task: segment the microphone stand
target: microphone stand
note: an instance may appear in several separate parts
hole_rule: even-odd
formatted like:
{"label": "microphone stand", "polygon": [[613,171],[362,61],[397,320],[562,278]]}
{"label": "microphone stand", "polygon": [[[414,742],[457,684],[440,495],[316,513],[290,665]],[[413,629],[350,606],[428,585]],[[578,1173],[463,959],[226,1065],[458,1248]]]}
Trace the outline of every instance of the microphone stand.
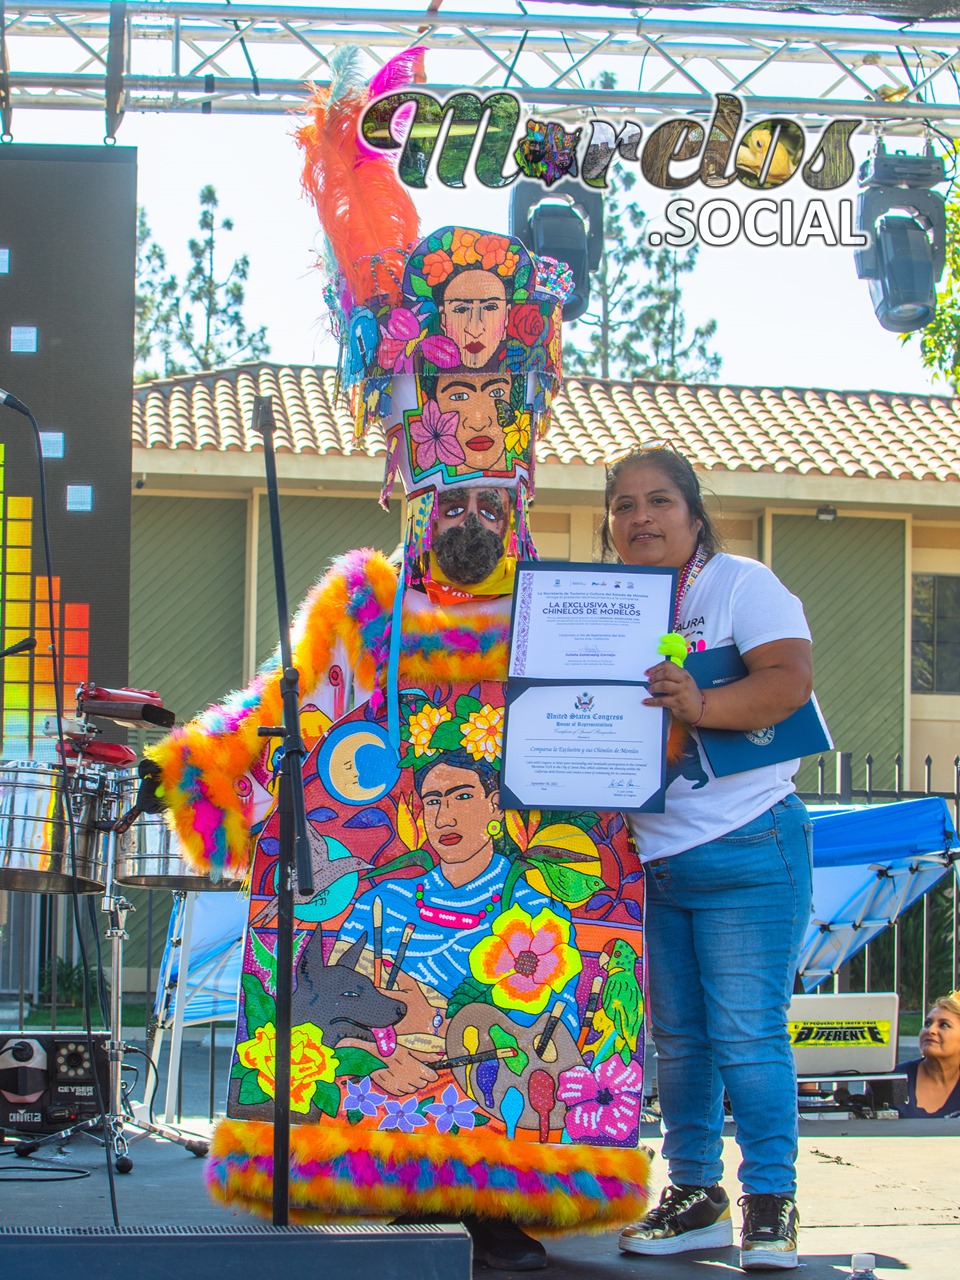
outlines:
{"label": "microphone stand", "polygon": [[294,910],[294,870],[298,891],[308,899],[313,893],[312,866],[305,811],[302,765],[304,749],[300,731],[299,674],[293,665],[280,518],[279,495],[273,439],[275,428],[271,397],[254,396],[252,427],[262,435],[270,515],[282,672],[283,726],[261,726],[259,736],[283,738],[283,751],[278,784],[279,850],[277,873],[278,910],[277,931],[273,1205],[273,1226],[289,1225],[291,1028],[292,1018]]}

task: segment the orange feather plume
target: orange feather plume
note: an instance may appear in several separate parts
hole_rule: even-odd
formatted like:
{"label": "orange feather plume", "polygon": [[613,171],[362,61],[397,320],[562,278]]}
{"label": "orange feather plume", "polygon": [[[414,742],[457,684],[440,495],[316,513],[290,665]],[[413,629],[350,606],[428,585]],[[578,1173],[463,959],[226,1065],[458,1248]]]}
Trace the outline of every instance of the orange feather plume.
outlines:
{"label": "orange feather plume", "polygon": [[298,129],[295,138],[304,151],[303,186],[317,209],[319,220],[353,301],[362,304],[378,298],[395,305],[400,301],[404,260],[418,233],[418,215],[409,192],[401,185],[392,162],[385,156],[372,157],[361,151],[357,143],[360,120],[368,101],[366,90],[349,92],[332,101],[330,90],[317,88],[311,102],[312,120]]}

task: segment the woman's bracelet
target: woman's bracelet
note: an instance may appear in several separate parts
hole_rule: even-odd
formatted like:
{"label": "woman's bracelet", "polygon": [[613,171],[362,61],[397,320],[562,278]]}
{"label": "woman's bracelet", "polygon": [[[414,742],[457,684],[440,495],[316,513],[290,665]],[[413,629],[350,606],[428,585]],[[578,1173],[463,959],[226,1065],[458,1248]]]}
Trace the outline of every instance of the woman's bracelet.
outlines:
{"label": "woman's bracelet", "polygon": [[704,692],[700,689],[701,703],[700,713],[696,721],[691,722],[691,728],[698,728],[702,723],[706,710],[706,702]]}

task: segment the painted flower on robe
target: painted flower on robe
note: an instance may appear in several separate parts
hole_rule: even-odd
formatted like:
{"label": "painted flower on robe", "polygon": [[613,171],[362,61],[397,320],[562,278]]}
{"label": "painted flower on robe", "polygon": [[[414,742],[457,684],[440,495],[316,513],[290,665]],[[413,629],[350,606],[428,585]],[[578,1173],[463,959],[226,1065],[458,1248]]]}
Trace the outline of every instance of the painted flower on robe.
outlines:
{"label": "painted flower on robe", "polygon": [[615,1054],[598,1066],[595,1073],[584,1066],[578,1066],[561,1073],[556,1097],[567,1105],[565,1127],[571,1138],[596,1142],[604,1138],[623,1143],[633,1140],[641,1112],[643,1079],[641,1067],[633,1060],[626,1064]]}
{"label": "painted flower on robe", "polygon": [[427,1115],[433,1116],[438,1133],[447,1134],[455,1125],[462,1129],[473,1129],[475,1125],[475,1111],[473,1103],[467,1099],[461,1098],[455,1085],[449,1084],[444,1090],[438,1103],[427,1105],[424,1109]]}
{"label": "painted flower on robe", "polygon": [[530,412],[523,412],[515,415],[513,422],[506,427],[504,433],[505,444],[508,451],[517,454],[523,454],[529,446],[531,426]]}
{"label": "painted flower on robe", "polygon": [[[322,1029],[310,1022],[291,1028],[291,1110],[304,1115],[309,1111],[318,1082],[333,1083],[339,1062],[334,1052],[324,1046]],[[257,1029],[253,1038],[237,1045],[237,1054],[242,1065],[258,1070],[257,1083],[270,1098],[275,1098],[276,1036],[275,1024],[269,1022]]]}
{"label": "painted flower on robe", "polygon": [[397,306],[390,312],[377,352],[378,363],[384,368],[391,368],[394,374],[409,374],[414,372],[413,358],[418,349],[424,358],[440,368],[448,369],[458,366],[461,360],[460,351],[455,342],[444,335],[430,335],[423,326],[420,318],[414,310]]}
{"label": "painted flower on robe", "polygon": [[497,1007],[538,1015],[547,1007],[552,995],[561,991],[582,970],[582,960],[577,950],[570,944],[571,924],[545,907],[535,918],[515,904],[493,921],[491,934],[476,944],[470,954],[471,973],[476,980],[492,987],[492,1000]]}
{"label": "painted flower on robe", "polygon": [[491,763],[498,761],[502,752],[503,721],[504,709],[486,704],[480,710],[471,712],[464,723],[461,744],[477,762],[484,758]]}
{"label": "painted flower on robe", "polygon": [[449,466],[455,466],[465,462],[465,454],[456,434],[460,415],[452,411],[443,413],[436,401],[426,400],[420,418],[411,420],[410,433],[415,445],[416,465],[420,471],[427,471],[439,462]]}
{"label": "painted flower on robe", "polygon": [[448,707],[426,703],[419,712],[407,718],[410,740],[413,746],[415,757],[436,755],[436,750],[429,746],[430,740],[434,732],[440,724],[451,719],[451,713]]}
{"label": "painted flower on robe", "polygon": [[365,1077],[355,1081],[348,1081],[346,1085],[346,1092],[344,1100],[344,1107],[346,1111],[358,1111],[363,1115],[369,1117],[375,1116],[385,1100],[385,1095],[376,1092],[373,1088],[369,1078]]}
{"label": "painted flower on robe", "polygon": [[378,1126],[379,1130],[395,1130],[406,1133],[412,1133],[417,1128],[425,1126],[427,1122],[426,1118],[418,1112],[418,1101],[416,1097],[408,1097],[402,1101],[392,1098],[387,1098],[384,1104],[385,1114]]}
{"label": "painted flower on robe", "polygon": [[453,270],[453,262],[448,254],[442,250],[438,250],[425,255],[423,263],[423,275],[426,282],[431,288],[436,286],[446,280]]}

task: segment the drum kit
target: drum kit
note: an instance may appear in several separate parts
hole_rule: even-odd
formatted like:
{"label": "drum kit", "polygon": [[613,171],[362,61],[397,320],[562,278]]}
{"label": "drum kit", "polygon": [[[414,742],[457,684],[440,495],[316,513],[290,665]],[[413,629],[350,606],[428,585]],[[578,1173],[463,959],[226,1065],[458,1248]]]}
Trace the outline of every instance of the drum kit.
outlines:
{"label": "drum kit", "polygon": [[[123,895],[124,888],[169,889],[176,894],[221,889],[236,891],[236,885],[197,875],[184,860],[181,845],[160,814],[144,812],[136,803],[141,777],[134,766],[138,755],[126,745],[97,741],[100,729],[92,722],[100,717],[125,725],[142,722],[170,729],[175,719],[156,692],[132,689],[107,689],[88,682],[77,689],[77,716],[63,721],[64,734],[57,747],[59,762],[0,762],[0,890],[57,894],[101,895],[111,949],[110,1037],[106,1044],[110,1065],[110,1097],[103,1100],[109,1135],[98,1139],[111,1146],[119,1173],[132,1169],[124,1129],[131,1127],[175,1141],[197,1155],[207,1154],[204,1139],[123,1114],[122,1067],[126,1047],[121,1040],[123,951],[126,914],[133,906]],[[100,1117],[20,1145],[24,1150],[99,1127]],[[47,721],[48,735],[59,734],[55,721]]]}

